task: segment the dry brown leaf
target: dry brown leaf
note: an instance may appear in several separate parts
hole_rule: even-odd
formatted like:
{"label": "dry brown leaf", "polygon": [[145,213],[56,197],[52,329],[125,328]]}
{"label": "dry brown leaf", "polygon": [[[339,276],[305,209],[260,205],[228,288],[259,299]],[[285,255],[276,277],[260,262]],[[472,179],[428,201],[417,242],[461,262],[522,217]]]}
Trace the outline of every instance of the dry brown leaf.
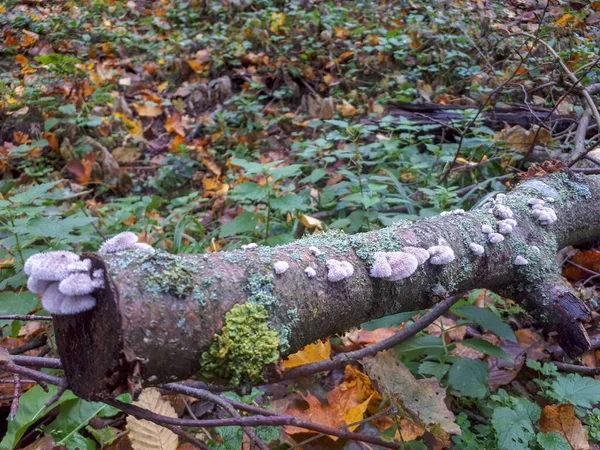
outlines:
{"label": "dry brown leaf", "polygon": [[162,106],[159,105],[152,102],[146,102],[141,104],[137,103],[134,103],[133,106],[136,111],[140,116],[145,117],[156,117],[160,116],[163,112]]}
{"label": "dry brown leaf", "polygon": [[512,127],[502,133],[502,139],[508,147],[519,153],[524,154],[530,150],[535,141],[536,144],[544,144],[549,143],[552,139],[552,134],[546,129],[533,126],[529,131],[518,125],[513,127]]}
{"label": "dry brown leaf", "polygon": [[294,354],[290,355],[282,362],[283,366],[288,369],[314,362],[329,359],[331,354],[331,345],[329,340],[324,341],[318,340],[316,343],[307,345],[302,349]]}
{"label": "dry brown leaf", "polygon": [[141,156],[141,152],[137,148],[133,147],[117,147],[112,151],[112,155],[118,163],[124,163],[128,164],[133,162],[137,160]]}
{"label": "dry brown leaf", "polygon": [[357,108],[345,100],[342,100],[342,105],[338,106],[337,108],[343,117],[352,117],[357,114]]}
{"label": "dry brown leaf", "polygon": [[431,335],[441,337],[442,331],[442,327],[445,331],[445,335],[448,342],[447,343],[458,341],[462,341],[466,334],[467,330],[467,326],[460,326],[456,327],[456,322],[452,319],[445,317],[441,317],[428,326],[426,330],[426,333]]}
{"label": "dry brown leaf", "polygon": [[380,393],[389,395],[394,405],[410,417],[414,423],[430,431],[438,426],[446,432],[452,434],[461,434],[460,428],[455,422],[455,417],[445,404],[446,391],[435,378],[417,380],[405,366],[399,361],[393,349],[385,352],[381,352],[374,357],[367,357],[362,360],[362,364],[367,374],[377,386]]}
{"label": "dry brown leaf", "polygon": [[397,328],[380,328],[372,331],[362,329],[358,329],[347,332],[342,337],[342,341],[347,351],[352,351],[358,349],[377,343],[394,335],[399,331]]}
{"label": "dry brown leaf", "polygon": [[[129,432],[128,436],[134,450],[176,450],[179,442],[177,435],[171,431],[152,422],[145,420],[140,420],[128,415],[126,428]],[[133,404],[158,414],[173,418],[177,417],[176,412],[169,402],[163,399],[159,391],[155,388],[148,388],[143,390],[138,399]]]}
{"label": "dry brown leaf", "polygon": [[300,214],[300,219],[302,223],[306,228],[310,229],[314,228],[321,229],[323,228],[322,223],[322,221],[313,217],[304,214]]}
{"label": "dry brown leaf", "polygon": [[[589,270],[596,272],[600,271],[600,252],[592,249],[593,250],[583,251],[576,254],[570,259],[572,262]],[[565,270],[562,272],[564,277],[570,280],[581,280],[589,277],[590,273],[583,270],[578,267],[568,264],[566,264]]]}
{"label": "dry brown leaf", "polygon": [[540,431],[544,433],[555,432],[563,436],[574,450],[587,450],[590,448],[587,434],[582,424],[575,414],[573,405],[566,404],[555,406],[544,406],[540,420]]}

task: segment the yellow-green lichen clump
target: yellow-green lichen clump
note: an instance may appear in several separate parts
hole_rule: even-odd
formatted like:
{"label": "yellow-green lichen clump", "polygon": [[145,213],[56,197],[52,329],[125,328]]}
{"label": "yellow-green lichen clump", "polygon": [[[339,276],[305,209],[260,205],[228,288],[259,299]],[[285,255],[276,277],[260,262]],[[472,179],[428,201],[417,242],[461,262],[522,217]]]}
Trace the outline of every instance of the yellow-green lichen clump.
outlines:
{"label": "yellow-green lichen clump", "polygon": [[264,306],[249,302],[236,305],[225,315],[225,324],[220,335],[215,335],[208,351],[203,353],[201,359],[200,377],[209,380],[217,380],[221,383],[229,383],[235,386],[248,383],[259,383],[263,381],[262,373],[265,365],[278,363],[280,342],[277,332],[269,329],[267,323],[269,316]]}

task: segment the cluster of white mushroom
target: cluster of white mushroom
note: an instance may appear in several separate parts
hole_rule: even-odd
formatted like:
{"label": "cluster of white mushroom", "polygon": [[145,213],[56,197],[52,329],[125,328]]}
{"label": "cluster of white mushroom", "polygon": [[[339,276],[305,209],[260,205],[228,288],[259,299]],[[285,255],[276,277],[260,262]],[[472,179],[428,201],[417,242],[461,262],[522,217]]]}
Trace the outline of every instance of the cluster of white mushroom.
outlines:
{"label": "cluster of white mushroom", "polygon": [[[528,200],[528,204],[532,210],[532,213],[535,218],[538,219],[539,223],[544,226],[549,225],[555,222],[557,218],[556,214],[553,208],[545,206],[545,201],[541,199],[537,198],[531,198]],[[554,198],[550,197],[547,197],[546,200],[551,203],[554,202]]]}
{"label": "cluster of white mushroom", "polygon": [[[82,259],[74,253],[67,251],[55,251],[36,254],[27,259],[24,266],[24,272],[29,276],[27,286],[30,291],[42,295],[42,304],[47,311],[54,315],[65,315],[74,314],[89,310],[96,306],[96,299],[92,294],[96,291],[104,288],[104,272],[100,269],[92,270],[92,264],[90,259]],[[150,245],[138,242],[138,237],[134,233],[125,232],[119,234],[103,243],[99,250],[100,254],[114,253],[126,250],[153,250]]]}
{"label": "cluster of white mushroom", "polygon": [[96,298],[91,295],[95,290],[104,288],[104,275],[102,270],[91,271],[91,259],[82,259],[77,255],[68,251],[54,251],[34,255],[27,259],[24,266],[24,271],[29,277],[27,285],[30,291],[42,295],[42,303],[45,309],[52,314],[59,315],[74,314],[91,309],[96,305]]}
{"label": "cluster of white mushroom", "polygon": [[455,259],[455,254],[451,247],[444,245],[439,245],[425,249],[417,247],[404,247],[402,251],[392,252],[376,252],[374,255],[374,261],[371,267],[370,273],[371,277],[386,279],[390,281],[396,281],[407,278],[413,274],[417,269],[421,265],[428,261],[434,265],[442,265],[447,264]]}

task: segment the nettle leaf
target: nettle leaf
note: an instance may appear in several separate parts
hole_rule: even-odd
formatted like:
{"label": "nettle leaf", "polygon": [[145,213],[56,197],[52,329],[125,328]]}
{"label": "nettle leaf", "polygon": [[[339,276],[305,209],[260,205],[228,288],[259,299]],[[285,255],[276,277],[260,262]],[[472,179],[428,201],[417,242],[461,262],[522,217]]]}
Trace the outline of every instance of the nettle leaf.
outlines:
{"label": "nettle leaf", "polygon": [[41,184],[30,188],[23,192],[10,197],[10,201],[14,203],[23,204],[30,204],[35,200],[42,197],[51,189],[63,180],[51,182]]}
{"label": "nettle leaf", "polygon": [[283,178],[291,178],[296,176],[300,174],[301,172],[302,165],[298,164],[293,164],[283,167],[273,168],[269,170],[269,175],[275,180],[279,180]]}
{"label": "nettle leaf", "polygon": [[450,385],[464,396],[478,398],[483,398],[488,392],[488,381],[489,376],[487,363],[479,360],[465,359],[460,359],[452,365],[449,371],[448,378]]}
{"label": "nettle leaf", "polygon": [[498,347],[483,339],[478,338],[474,338],[461,341],[461,344],[485,354],[500,359],[508,361],[512,361],[512,357],[505,352],[505,351]]}
{"label": "nettle leaf", "polygon": [[57,393],[58,389],[56,386],[48,386],[48,392],[46,392],[38,385],[37,385],[20,396],[19,408],[14,419],[8,422],[8,428],[6,433],[0,444],[0,450],[10,450],[14,448],[30,426],[45,415],[50,410],[63,402],[77,398],[71,391],[67,391],[61,395],[58,401],[46,408],[45,404]]}
{"label": "nettle leaf", "polygon": [[566,375],[558,375],[557,379],[552,384],[552,390],[548,394],[562,403],[570,403],[576,406],[587,408],[591,408],[593,404],[600,402],[600,381],[590,377],[583,377],[578,374],[570,374]]}
{"label": "nettle leaf", "polygon": [[[22,293],[18,293],[10,291],[6,291],[4,292],[0,292],[0,314],[3,315],[22,314],[26,314],[40,305],[38,296],[28,291],[23,291]],[[0,327],[4,326],[10,323],[12,321],[4,320],[0,320]]]}
{"label": "nettle leaf", "polygon": [[413,359],[423,354],[431,356],[441,355],[445,353],[445,348],[443,340],[439,337],[430,335],[422,335],[413,337],[398,345],[394,348],[398,355],[409,359]]}
{"label": "nettle leaf", "polygon": [[539,433],[537,436],[537,441],[544,450],[571,450],[572,448],[562,435],[558,433],[554,432],[548,433]]}
{"label": "nettle leaf", "polygon": [[297,194],[289,194],[284,196],[272,199],[270,203],[272,208],[284,214],[291,211],[296,210],[302,211],[309,206],[304,202],[304,197]]}
{"label": "nettle leaf", "polygon": [[502,322],[501,318],[491,311],[486,309],[470,305],[465,305],[455,309],[456,313],[477,323],[488,330],[493,332],[502,338],[513,342],[517,342],[516,337],[512,329],[506,324]]}
{"label": "nettle leaf", "polygon": [[98,219],[91,217],[72,217],[62,218],[54,216],[48,217],[37,217],[29,221],[27,228],[23,230],[22,234],[35,237],[44,237],[60,239],[69,239],[73,238],[72,232],[76,229],[90,224],[96,221]]}
{"label": "nettle leaf", "polygon": [[492,425],[497,433],[498,447],[501,450],[521,450],[529,447],[528,444],[535,436],[532,422],[528,415],[521,409],[513,409],[506,407],[501,407],[494,410],[492,418]]}
{"label": "nettle leaf", "polygon": [[220,227],[220,231],[219,233],[221,237],[224,237],[232,235],[248,233],[250,234],[256,231],[256,228],[259,222],[258,217],[254,214],[249,212],[245,212],[235,217],[232,221],[226,223]]}
{"label": "nettle leaf", "polygon": [[425,361],[420,364],[418,370],[419,374],[424,375],[432,375],[436,377],[440,382],[449,370],[451,366],[447,364],[443,364],[431,361]]}
{"label": "nettle leaf", "polygon": [[[79,435],[78,431],[86,426],[92,418],[99,414],[103,410],[109,406],[99,402],[91,402],[80,399],[74,399],[63,403],[60,407],[60,412],[54,421],[49,424],[44,430],[51,434],[55,439],[56,445],[64,445],[71,449],[76,449],[81,442],[85,442],[83,436]],[[96,448],[92,441],[92,448]]]}
{"label": "nettle leaf", "polygon": [[231,196],[238,199],[242,200],[259,201],[266,199],[269,193],[270,189],[268,186],[261,186],[254,182],[250,181],[241,184],[235,187],[231,192]]}

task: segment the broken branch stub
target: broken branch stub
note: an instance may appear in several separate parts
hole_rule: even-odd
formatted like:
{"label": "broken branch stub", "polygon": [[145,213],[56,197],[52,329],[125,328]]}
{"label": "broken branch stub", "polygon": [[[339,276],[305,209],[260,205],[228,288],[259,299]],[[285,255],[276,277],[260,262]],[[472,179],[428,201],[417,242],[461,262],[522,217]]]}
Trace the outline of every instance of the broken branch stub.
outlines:
{"label": "broken branch stub", "polygon": [[[521,302],[548,332],[553,334],[571,356],[590,347],[582,322],[589,318],[589,308],[562,282],[555,258],[557,250],[567,245],[582,245],[600,239],[600,176],[583,177],[564,172],[524,180],[509,195],[499,194],[477,209],[469,212],[459,211],[412,223],[402,222],[380,230],[354,235],[337,232],[315,235],[276,248],[249,246],[242,250],[198,255],[173,255],[145,248],[135,248],[100,256],[87,254],[95,269],[104,269],[104,289],[93,292],[98,304],[92,310],[73,315],[54,316],[59,351],[71,387],[76,394],[89,399],[107,398],[120,391],[135,388],[139,382],[151,384],[198,376],[205,381],[243,386],[263,383],[264,368],[272,368],[280,357],[293,352],[311,342],[386,315],[427,308],[442,297],[484,287]],[[504,239],[489,238],[494,233]]]}

